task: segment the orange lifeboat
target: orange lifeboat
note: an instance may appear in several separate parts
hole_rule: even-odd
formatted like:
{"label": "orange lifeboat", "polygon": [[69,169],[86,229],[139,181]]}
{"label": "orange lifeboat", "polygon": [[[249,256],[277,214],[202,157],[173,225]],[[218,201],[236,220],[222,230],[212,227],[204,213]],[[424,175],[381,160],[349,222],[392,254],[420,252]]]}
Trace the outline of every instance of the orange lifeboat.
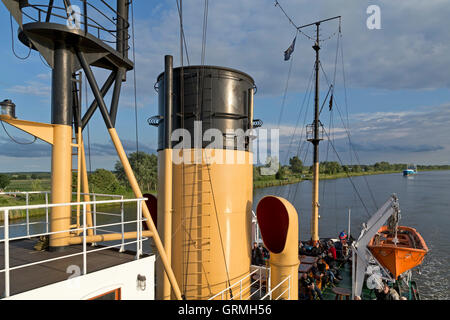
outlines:
{"label": "orange lifeboat", "polygon": [[369,243],[368,248],[381,265],[388,269],[396,279],[403,273],[421,264],[428,251],[428,248],[422,236],[413,228],[402,226],[397,227],[397,240],[395,240],[395,235],[389,230],[388,226],[383,226]]}

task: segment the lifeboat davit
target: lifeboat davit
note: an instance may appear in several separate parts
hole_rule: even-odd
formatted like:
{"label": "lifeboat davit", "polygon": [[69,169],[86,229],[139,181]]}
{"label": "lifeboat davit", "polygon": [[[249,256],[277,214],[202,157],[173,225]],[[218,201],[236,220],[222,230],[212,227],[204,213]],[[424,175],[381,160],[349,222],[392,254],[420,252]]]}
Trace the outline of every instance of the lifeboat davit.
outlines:
{"label": "lifeboat davit", "polygon": [[389,230],[388,226],[383,226],[370,242],[368,248],[381,265],[388,269],[396,279],[403,273],[421,264],[428,251],[428,248],[422,236],[413,228],[402,226],[397,227],[397,241],[395,235]]}

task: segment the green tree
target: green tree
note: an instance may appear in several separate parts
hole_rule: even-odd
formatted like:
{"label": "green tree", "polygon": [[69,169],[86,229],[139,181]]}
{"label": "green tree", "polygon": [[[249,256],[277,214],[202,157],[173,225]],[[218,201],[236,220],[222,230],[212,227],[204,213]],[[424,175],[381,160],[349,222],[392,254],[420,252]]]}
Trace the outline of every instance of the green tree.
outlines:
{"label": "green tree", "polygon": [[8,175],[4,174],[0,174],[0,189],[5,189],[10,183],[10,177]]}
{"label": "green tree", "polygon": [[302,174],[303,170],[303,164],[301,160],[296,156],[295,156],[289,160],[290,168],[293,173],[297,173]]}
{"label": "green tree", "polygon": [[[158,160],[156,155],[143,152],[138,153],[134,152],[129,155],[128,159],[132,168],[138,183],[140,187],[142,192],[148,191],[156,190],[158,177],[157,170]],[[115,169],[118,180],[125,186],[128,188],[130,187],[127,176],[126,175],[122,163],[118,161],[115,165]]]}
{"label": "green tree", "polygon": [[120,183],[115,175],[110,171],[103,169],[98,169],[93,173],[89,175],[89,180],[90,184],[91,192],[99,193],[112,194],[119,194],[125,192],[124,187]]}
{"label": "green tree", "polygon": [[383,162],[379,162],[375,163],[374,167],[375,171],[387,171],[391,170],[391,166],[388,162],[382,161]]}
{"label": "green tree", "polygon": [[260,179],[261,177],[260,168],[256,166],[254,166],[253,169],[253,179],[256,180]]}
{"label": "green tree", "polygon": [[275,176],[276,179],[278,180],[282,180],[286,179],[287,173],[287,168],[284,166],[280,166],[279,170],[278,171]]}
{"label": "green tree", "polygon": [[334,161],[332,162],[324,162],[320,163],[319,168],[320,173],[321,173],[332,175],[341,172],[343,169],[339,163]]}

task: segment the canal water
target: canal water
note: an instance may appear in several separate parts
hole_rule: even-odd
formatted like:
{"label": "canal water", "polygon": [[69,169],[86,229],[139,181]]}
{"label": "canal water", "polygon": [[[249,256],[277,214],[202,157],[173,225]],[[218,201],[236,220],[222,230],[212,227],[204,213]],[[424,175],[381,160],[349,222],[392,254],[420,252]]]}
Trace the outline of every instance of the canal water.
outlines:
{"label": "canal water", "polygon": [[[401,213],[400,224],[416,228],[424,238],[430,250],[421,267],[414,270],[413,277],[417,281],[422,299],[428,300],[441,299],[450,300],[450,274],[449,270],[450,258],[450,171],[434,171],[432,172],[419,172],[416,176],[404,177],[400,174],[392,174],[357,177],[351,179],[323,180],[320,185],[320,214],[319,229],[320,237],[336,237],[342,231],[348,231],[349,211],[351,209],[350,222],[350,231],[353,237],[357,238],[360,233],[362,224],[395,193],[399,198]],[[310,180],[297,184],[254,190],[254,208],[255,212],[258,201],[267,195],[274,195],[286,198],[295,206],[299,215],[299,238],[307,241],[310,237],[311,193],[312,188]],[[125,221],[136,220],[136,205],[125,207]],[[120,218],[98,215],[98,224],[120,222]],[[14,236],[21,236],[27,233],[24,226],[10,228],[10,233]],[[31,234],[45,232],[45,226],[41,224],[31,225]],[[136,224],[131,224],[126,227],[126,231],[136,230]],[[106,211],[119,213],[121,209],[109,209]],[[38,222],[46,218],[36,218],[31,221]],[[126,249],[135,250],[135,245],[130,245]],[[121,231],[118,227],[107,229]],[[14,221],[15,225],[25,221]],[[0,228],[0,238],[4,231]]]}
{"label": "canal water", "polygon": [[[404,177],[400,174],[392,174],[355,177],[351,179],[323,180],[320,185],[320,211],[319,232],[320,237],[337,237],[340,232],[348,229],[349,208],[351,210],[350,231],[354,239],[359,236],[362,223],[368,220],[368,212],[372,214],[388,200],[391,195],[395,193],[399,198],[401,213],[400,224],[416,228],[423,237],[430,250],[421,267],[413,271],[413,277],[417,281],[422,299],[450,299],[450,274],[449,270],[450,254],[450,171],[434,171],[430,172],[420,172],[415,176]],[[254,209],[260,199],[267,195],[274,195],[286,198],[295,206],[299,215],[299,237],[303,240],[310,240],[311,195],[312,187],[311,182],[307,181],[298,184],[254,190]]]}

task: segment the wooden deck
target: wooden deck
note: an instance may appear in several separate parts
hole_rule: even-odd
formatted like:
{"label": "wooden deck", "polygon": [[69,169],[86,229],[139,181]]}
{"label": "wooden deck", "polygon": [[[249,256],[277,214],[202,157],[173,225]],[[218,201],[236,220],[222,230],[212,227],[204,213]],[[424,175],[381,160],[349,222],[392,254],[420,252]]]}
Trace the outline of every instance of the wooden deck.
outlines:
{"label": "wooden deck", "polygon": [[[77,256],[63,259],[10,271],[10,294],[11,296],[41,287],[66,280],[74,273],[67,273],[69,266],[79,266],[81,273],[83,269],[83,254]],[[50,252],[46,251],[40,252],[34,250],[34,246],[38,239],[29,239],[12,242],[10,242],[9,251],[10,249],[10,268],[18,266],[79,253],[82,253],[82,246],[73,246],[69,247],[63,252]],[[135,252],[127,252],[121,253],[117,250],[113,249],[106,249],[104,250],[87,254],[87,272],[91,273],[132,261],[135,259]],[[0,298],[5,296],[5,272],[0,272]],[[0,243],[0,270],[3,270],[5,261],[4,254],[4,243]],[[88,245],[87,252],[100,248]]]}

